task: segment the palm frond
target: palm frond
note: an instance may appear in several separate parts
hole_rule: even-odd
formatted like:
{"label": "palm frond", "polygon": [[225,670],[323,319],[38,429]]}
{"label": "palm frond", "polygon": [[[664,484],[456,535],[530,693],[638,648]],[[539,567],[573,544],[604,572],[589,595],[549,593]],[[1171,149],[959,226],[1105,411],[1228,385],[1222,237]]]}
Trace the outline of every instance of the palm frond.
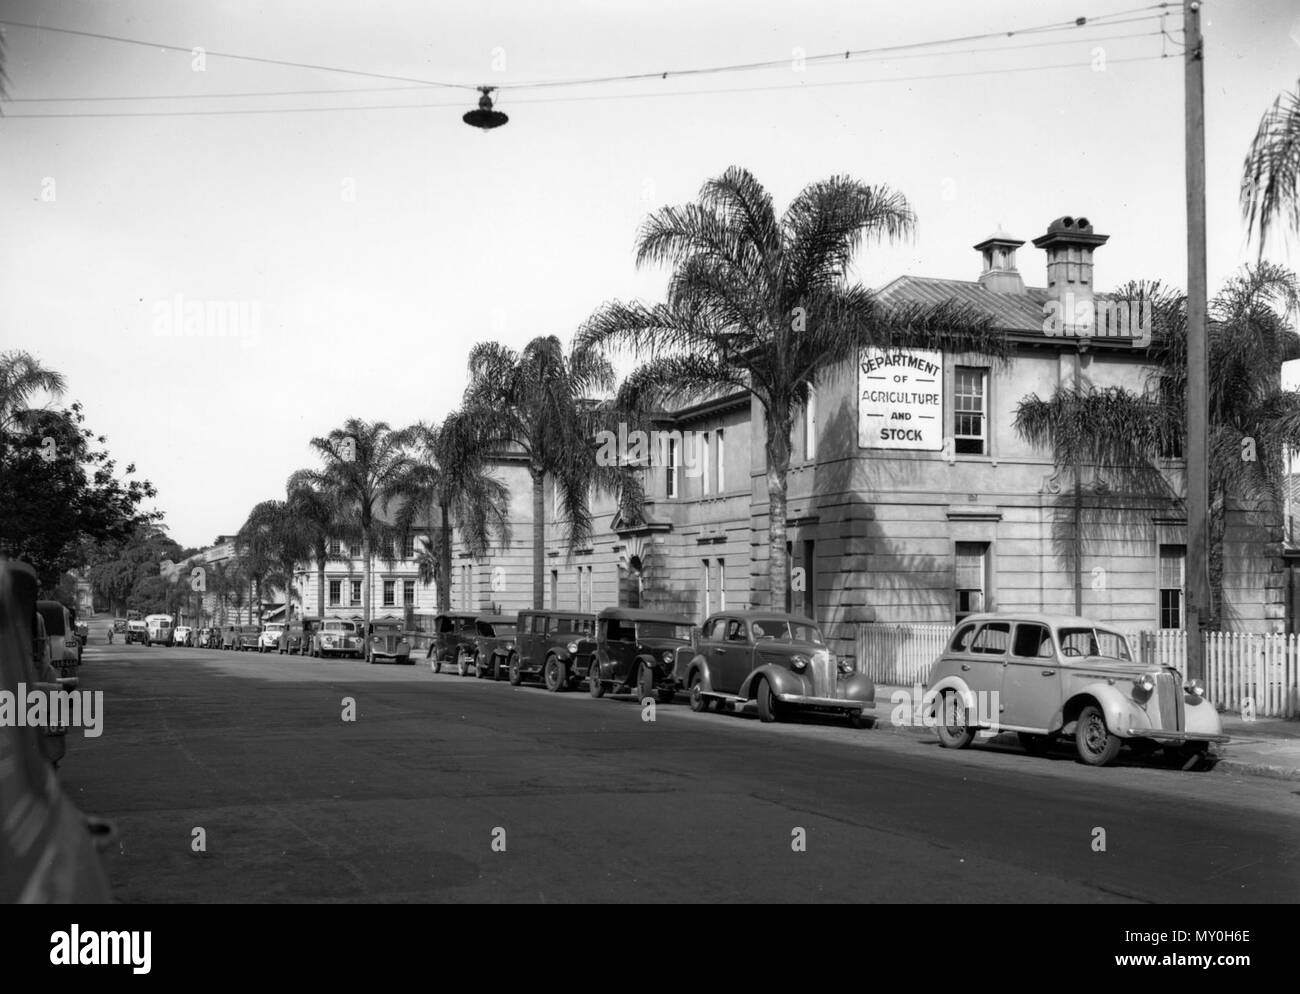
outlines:
{"label": "palm frond", "polygon": [[1258,234],[1259,255],[1262,259],[1265,241],[1272,227],[1279,221],[1285,222],[1295,231],[1300,231],[1300,90],[1280,94],[1261,119],[1244,162],[1239,201],[1248,227],[1248,237]]}

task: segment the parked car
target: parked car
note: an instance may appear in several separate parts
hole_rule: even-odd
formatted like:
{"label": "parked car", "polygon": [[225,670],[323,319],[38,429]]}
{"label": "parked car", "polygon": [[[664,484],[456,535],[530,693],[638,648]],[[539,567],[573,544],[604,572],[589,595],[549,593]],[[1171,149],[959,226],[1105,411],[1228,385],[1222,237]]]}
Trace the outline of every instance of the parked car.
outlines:
{"label": "parked car", "polygon": [[236,625],[228,625],[224,626],[221,632],[221,639],[219,648],[223,650],[237,650],[238,648],[240,627]]}
{"label": "parked car", "polygon": [[320,623],[320,619],[313,617],[307,618],[297,618],[290,621],[280,636],[277,647],[281,653],[304,655],[308,655],[312,636]]}
{"label": "parked car", "polygon": [[76,669],[80,664],[82,653],[81,643],[75,632],[71,614],[61,602],[50,600],[37,600],[35,609],[43,618],[47,637],[52,647],[53,664],[65,678],[75,675]]}
{"label": "parked car", "polygon": [[[44,617],[37,611],[33,613],[31,660],[33,664],[28,672],[28,684],[39,690],[75,689],[78,683],[77,676],[66,677],[60,676],[62,671],[55,661],[60,659],[63,649],[62,640],[49,638],[45,625]],[[46,726],[40,738],[40,748],[46,759],[57,769],[66,753],[68,728],[62,726]]]}
{"label": "parked car", "polygon": [[281,637],[289,626],[283,622],[272,622],[266,624],[260,633],[257,648],[257,652],[279,651]]}
{"label": "parked car", "polygon": [[123,618],[115,618],[112,622],[112,630],[114,634],[121,634],[125,635],[127,632],[127,619]]}
{"label": "parked car", "polygon": [[875,706],[875,685],[868,676],[855,672],[852,660],[835,658],[815,621],[798,615],[759,610],[721,612],[710,616],[696,635],[692,649],[677,654],[677,679],[688,690],[692,711],[703,712],[712,701],[720,712],[755,701],[761,721],[772,722],[799,711],[846,714],[855,727],[870,727]]}
{"label": "parked car", "polygon": [[411,645],[402,619],[391,616],[386,616],[375,620],[362,627],[365,658],[368,663],[391,660],[401,664],[409,664],[411,660]]}
{"label": "parked car", "polygon": [[443,665],[456,665],[459,675],[465,676],[472,660],[477,631],[475,627],[476,615],[468,613],[438,614],[435,619],[435,631],[426,653],[426,658],[431,659],[434,672],[439,673]]}
{"label": "parked car", "polygon": [[194,643],[194,629],[189,626],[177,626],[173,631],[173,645],[179,647],[192,647]]}
{"label": "parked car", "polygon": [[136,643],[148,645],[148,631],[146,623],[143,619],[131,619],[127,621],[126,644]]}
{"label": "parked car", "polygon": [[172,646],[174,636],[173,619],[170,615],[160,614],[146,616],[145,620],[147,628],[147,644],[151,646],[156,644],[167,646]]}
{"label": "parked car", "polygon": [[223,629],[215,626],[208,629],[208,639],[205,647],[219,650],[223,647],[222,643],[223,639]]}
{"label": "parked car", "polygon": [[74,629],[79,640],[80,645],[83,649],[89,643],[89,628],[88,624],[74,620]]}
{"label": "parked car", "polygon": [[312,640],[311,655],[317,657],[340,655],[359,659],[362,655],[361,635],[358,624],[354,621],[330,618],[324,620],[316,631]]}
{"label": "parked car", "polygon": [[517,632],[517,615],[499,615],[477,617],[475,624],[476,633],[473,658],[477,677],[482,678],[489,675],[495,681],[508,674],[510,656],[515,647]]}
{"label": "parked car", "polygon": [[519,613],[515,652],[509,657],[508,670],[510,684],[518,686],[525,681],[543,679],[550,690],[571,689],[579,685],[588,672],[590,653],[594,647],[596,616],[590,613],[560,610],[527,610]]}
{"label": "parked car", "polygon": [[[56,776],[50,775],[45,740],[53,738],[37,727],[0,721],[0,794],[7,817],[0,819],[0,904],[106,903],[112,898],[99,853],[116,835],[111,823],[86,817],[64,793]],[[0,560],[0,691],[7,696],[21,694],[24,685],[39,687],[47,683],[33,664],[32,648],[40,642],[44,616],[36,610],[37,582],[35,571],[25,564]]]}
{"label": "parked car", "polygon": [[[660,703],[671,703],[677,690],[675,667],[678,650],[691,643],[693,624],[691,618],[666,612],[612,606],[601,611],[597,617],[595,645],[587,669],[588,688],[593,697],[601,697],[608,691],[619,693],[636,692],[640,698],[656,696]],[[547,689],[555,689],[552,677],[548,669],[546,679]]]}
{"label": "parked car", "polygon": [[262,629],[258,624],[245,624],[238,627],[235,647],[237,651],[261,651],[260,644]]}
{"label": "parked car", "polygon": [[1161,748],[1187,768],[1212,764],[1211,746],[1227,742],[1217,711],[1199,681],[1187,681],[1175,667],[1141,663],[1133,654],[1125,634],[1085,617],[1045,614],[980,614],[966,617],[955,631],[944,654],[932,665],[927,681],[928,716],[935,721],[940,743],[947,748],[967,748],[980,728],[1016,732],[1028,753],[1044,754],[1058,737],[1071,735],[1080,761],[1099,767],[1111,763],[1126,743],[1143,753]]}

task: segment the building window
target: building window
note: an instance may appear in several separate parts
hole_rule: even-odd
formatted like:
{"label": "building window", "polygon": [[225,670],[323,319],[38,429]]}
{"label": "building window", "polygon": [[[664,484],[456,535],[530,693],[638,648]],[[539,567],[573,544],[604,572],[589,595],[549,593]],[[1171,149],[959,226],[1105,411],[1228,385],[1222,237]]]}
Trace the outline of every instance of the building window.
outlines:
{"label": "building window", "polygon": [[712,612],[711,567],[710,560],[702,559],[701,584],[702,606],[702,619],[707,618]]}
{"label": "building window", "polygon": [[698,436],[699,451],[698,455],[701,474],[701,493],[705,495],[709,494],[711,489],[711,448],[708,432],[701,432]]}
{"label": "building window", "polygon": [[679,443],[677,438],[671,436],[668,441],[666,476],[666,496],[670,499],[676,498],[678,494],[678,463],[679,453],[678,449]]}
{"label": "building window", "polygon": [[726,610],[726,576],[725,561],[719,558],[718,563],[718,611]]}
{"label": "building window", "polygon": [[351,580],[351,605],[356,606],[362,604],[362,581],[358,580]]}
{"label": "building window", "polygon": [[725,491],[724,429],[718,428],[715,433],[714,453],[716,464],[714,477],[715,481],[716,491],[720,494]]}
{"label": "building window", "polygon": [[415,538],[414,534],[406,534],[402,540],[402,558],[406,560],[414,559],[415,554]]}
{"label": "building window", "polygon": [[396,582],[392,580],[383,580],[383,606],[388,607],[392,607],[396,605],[395,589],[396,589]]}
{"label": "building window", "polygon": [[561,496],[561,487],[557,478],[553,482],[553,496],[552,521],[558,521],[561,517],[561,509],[562,505]]}
{"label": "building window", "polygon": [[988,454],[987,428],[987,370],[980,368],[959,366],[954,368],[954,439],[956,452],[967,454]]}
{"label": "building window", "polygon": [[415,580],[403,580],[403,605],[409,607],[414,607],[416,603],[415,588]]}
{"label": "building window", "polygon": [[558,569],[552,569],[550,575],[550,596],[551,603],[550,605],[553,610],[558,608]]}
{"label": "building window", "polygon": [[341,545],[340,540],[336,538],[333,538],[329,540],[328,550],[329,554],[335,556],[340,555],[341,551]]}
{"label": "building window", "polygon": [[471,606],[472,567],[469,563],[461,566],[461,609],[468,610]]}
{"label": "building window", "polygon": [[968,615],[986,610],[987,593],[988,543],[957,542],[955,553],[955,600],[956,604],[955,619],[959,622]]}
{"label": "building window", "polygon": [[817,420],[816,391],[814,387],[809,385],[807,402],[804,408],[803,427],[805,460],[810,461],[815,461],[817,457]]}
{"label": "building window", "polygon": [[329,580],[329,604],[332,606],[339,606],[341,603],[341,580]]}
{"label": "building window", "polygon": [[1159,597],[1160,629],[1181,629],[1184,623],[1183,612],[1185,593],[1185,579],[1186,547],[1182,545],[1161,545],[1159,549]]}

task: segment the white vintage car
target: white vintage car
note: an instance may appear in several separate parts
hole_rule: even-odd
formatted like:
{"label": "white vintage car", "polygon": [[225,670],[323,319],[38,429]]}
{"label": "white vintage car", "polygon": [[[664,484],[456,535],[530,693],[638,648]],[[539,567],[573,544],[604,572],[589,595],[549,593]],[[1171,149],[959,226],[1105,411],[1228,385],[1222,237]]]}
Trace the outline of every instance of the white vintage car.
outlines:
{"label": "white vintage car", "polygon": [[926,683],[925,706],[943,747],[965,748],[980,729],[1017,732],[1024,747],[1031,753],[1044,753],[1059,736],[1072,736],[1080,760],[1100,767],[1113,761],[1125,743],[1140,753],[1162,748],[1186,769],[1213,764],[1212,746],[1227,742],[1217,711],[1199,681],[1187,681],[1176,668],[1138,662],[1122,632],[1084,617],[1041,614],[981,614],[968,616],[957,627],[944,654],[932,666]]}
{"label": "white vintage car", "polygon": [[259,653],[270,652],[278,652],[280,638],[288,626],[284,623],[273,622],[265,625],[258,638],[257,648]]}

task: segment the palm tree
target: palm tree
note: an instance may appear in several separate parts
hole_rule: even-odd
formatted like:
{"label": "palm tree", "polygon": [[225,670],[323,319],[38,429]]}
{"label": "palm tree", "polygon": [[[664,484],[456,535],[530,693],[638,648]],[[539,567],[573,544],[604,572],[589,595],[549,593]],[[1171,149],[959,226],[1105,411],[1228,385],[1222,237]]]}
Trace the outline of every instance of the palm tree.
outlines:
{"label": "palm tree", "polygon": [[806,186],[779,219],[769,194],[747,170],[735,166],[703,185],[697,202],[658,210],[643,223],[638,235],[636,265],[668,264],[672,271],[664,304],[612,302],[603,306],[585,323],[578,340],[586,347],[609,344],[648,358],[622,384],[622,406],[634,408],[733,389],[750,391],[763,407],[769,512],[769,595],[772,606],[784,604],[788,582],[786,543],[787,484],[794,419],[824,369],[856,357],[864,346],[946,348],[1005,357],[1008,347],[987,320],[953,306],[884,308],[869,290],[848,282],[848,267],[863,241],[892,241],[912,234],[916,217],[903,195],[885,186],[869,186],[842,175]]}
{"label": "palm tree", "polygon": [[229,599],[234,608],[236,623],[243,623],[242,611],[249,598],[249,580],[246,568],[243,562],[237,558],[229,561],[226,572],[229,585]]}
{"label": "palm tree", "polygon": [[27,406],[33,395],[43,392],[60,397],[67,385],[62,374],[45,368],[37,358],[24,351],[13,350],[0,353],[0,438],[25,420],[29,413]]}
{"label": "palm tree", "polygon": [[226,621],[226,610],[233,584],[235,568],[233,562],[229,560],[220,560],[208,566],[209,585],[220,606],[220,624],[224,625]]}
{"label": "palm tree", "polygon": [[255,560],[267,564],[261,579],[273,581],[272,586],[280,586],[285,592],[285,615],[283,620],[287,623],[292,612],[293,579],[298,563],[306,561],[312,553],[314,535],[307,522],[298,516],[296,508],[289,501],[269,500],[260,503],[254,507],[239,534],[239,541],[252,553]]}
{"label": "palm tree", "polygon": [[616,383],[611,363],[599,348],[576,344],[567,356],[557,336],[538,336],[518,352],[496,342],[478,343],[469,354],[470,383],[464,395],[463,414],[490,444],[517,451],[526,460],[532,487],[533,523],[533,606],[543,606],[546,521],[544,483],[549,475],[559,492],[567,525],[567,542],[570,550],[590,540],[591,516],[587,498],[591,488],[617,494],[625,515],[635,521],[641,513],[639,482],[626,467],[602,465],[596,458],[596,440],[601,429],[608,427],[613,407],[591,401],[593,393],[608,393]]}
{"label": "palm tree", "polygon": [[410,430],[397,431],[384,421],[370,422],[353,418],[324,437],[313,438],[311,443],[326,462],[322,471],[306,471],[302,477],[327,496],[329,504],[338,510],[337,527],[344,537],[360,537],[364,562],[363,619],[368,624],[371,617],[371,590],[375,549],[380,549],[386,562],[393,563],[393,542],[402,535],[400,530],[383,517],[391,501],[403,494],[415,462],[404,451],[414,438]]}
{"label": "palm tree", "polygon": [[417,557],[419,579],[426,584],[436,581],[439,612],[450,611],[451,562],[453,529],[458,530],[465,549],[476,558],[486,556],[494,537],[507,547],[510,539],[509,511],[510,491],[489,469],[490,440],[484,437],[483,424],[462,412],[451,412],[439,426],[419,424],[412,430],[422,458],[412,469],[408,482],[407,499],[396,524],[406,534],[423,513],[431,523],[436,509],[438,520],[438,544],[425,541]]}
{"label": "palm tree", "polygon": [[1294,231],[1300,232],[1300,83],[1295,91],[1280,94],[1263,116],[1244,162],[1240,201],[1248,228],[1248,237],[1258,231],[1259,254],[1262,260],[1265,239],[1273,223],[1284,219]]}
{"label": "palm tree", "polygon": [[302,470],[293,474],[286,483],[287,503],[303,530],[310,549],[310,558],[315,564],[317,576],[317,618],[323,618],[325,607],[325,571],[327,560],[343,558],[330,555],[330,541],[337,533],[337,510],[332,504],[328,493],[313,485],[310,471]]}
{"label": "palm tree", "polygon": [[[1300,393],[1280,386],[1281,363],[1300,356],[1300,340],[1286,318],[1300,304],[1300,284],[1293,272],[1265,262],[1230,279],[1211,302],[1207,344],[1208,365],[1216,372],[1209,382],[1208,476],[1210,491],[1210,576],[1216,614],[1221,603],[1224,527],[1231,500],[1259,502],[1277,512],[1287,472],[1284,453],[1300,446]],[[1099,389],[1087,383],[1063,384],[1047,400],[1031,394],[1019,403],[1014,426],[1018,434],[1032,444],[1051,449],[1056,465],[1073,470],[1078,505],[1084,469],[1110,474],[1119,493],[1161,498],[1176,504],[1184,500],[1162,468],[1162,460],[1182,451],[1186,396],[1186,297],[1153,283],[1131,283],[1117,291],[1119,301],[1152,301],[1154,326],[1151,369],[1143,392],[1117,387]],[[1077,512],[1068,556],[1077,567],[1081,553],[1082,531]]]}

